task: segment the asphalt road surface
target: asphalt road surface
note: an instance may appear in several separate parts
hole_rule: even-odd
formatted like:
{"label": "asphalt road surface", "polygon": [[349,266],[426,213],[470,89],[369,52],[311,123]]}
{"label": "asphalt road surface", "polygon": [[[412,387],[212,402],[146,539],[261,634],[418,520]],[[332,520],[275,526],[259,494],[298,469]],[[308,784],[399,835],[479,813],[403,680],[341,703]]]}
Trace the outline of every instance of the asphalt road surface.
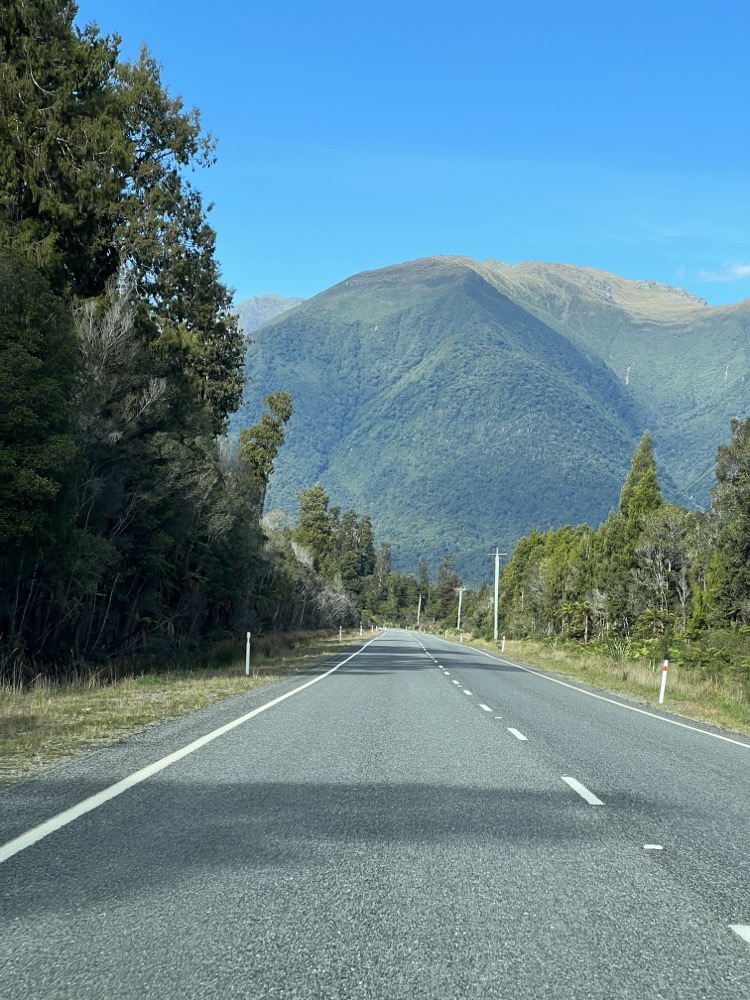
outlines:
{"label": "asphalt road surface", "polygon": [[4,1000],[142,998],[409,998],[534,998],[698,998],[750,1000],[750,740],[583,689],[475,650],[416,633],[388,631],[312,673],[290,678],[154,729],[0,794],[0,995]]}

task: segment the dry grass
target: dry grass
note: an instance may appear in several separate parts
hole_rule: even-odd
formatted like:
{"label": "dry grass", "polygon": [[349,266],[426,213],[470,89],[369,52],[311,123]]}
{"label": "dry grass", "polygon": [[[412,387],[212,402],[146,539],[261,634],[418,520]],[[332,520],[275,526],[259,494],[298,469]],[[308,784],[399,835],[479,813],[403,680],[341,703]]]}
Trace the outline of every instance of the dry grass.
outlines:
{"label": "dry grass", "polygon": [[[82,675],[74,682],[59,684],[39,681],[27,689],[0,685],[0,787],[13,784],[87,751],[120,740],[151,725],[181,716],[284,676],[315,667],[341,650],[338,634],[320,633],[294,636],[262,637],[251,644],[251,676],[245,676],[244,644],[224,644],[211,652],[207,668],[135,673],[114,681],[105,680],[97,673]],[[344,633],[343,643],[351,642],[356,633]]]}
{"label": "dry grass", "polygon": [[[600,690],[626,695],[649,707],[659,707],[658,698],[661,681],[661,665],[647,661],[596,655],[576,656],[563,645],[556,647],[537,642],[525,641],[507,641],[504,655],[513,660],[572,679],[581,681]],[[750,707],[742,684],[729,678],[718,680],[696,679],[690,672],[670,664],[663,709],[687,718],[721,727],[750,736]],[[498,654],[499,646],[491,642],[472,639],[470,643]]]}

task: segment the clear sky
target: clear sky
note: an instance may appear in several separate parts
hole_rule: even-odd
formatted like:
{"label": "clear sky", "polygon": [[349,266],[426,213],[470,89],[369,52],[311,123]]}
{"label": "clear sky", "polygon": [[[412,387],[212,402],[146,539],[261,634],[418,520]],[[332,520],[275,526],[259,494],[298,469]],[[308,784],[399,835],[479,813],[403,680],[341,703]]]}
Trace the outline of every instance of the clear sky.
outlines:
{"label": "clear sky", "polygon": [[678,285],[718,305],[750,298],[750,4],[745,0],[514,0],[465,0],[460,4],[434,0],[287,0],[79,0],[79,20],[122,35],[122,57],[134,58],[143,42],[163,65],[164,84],[202,114],[203,127],[219,139],[219,163],[196,179],[212,212],[223,276],[239,299],[266,293],[309,297],[359,271],[437,254],[570,263]]}

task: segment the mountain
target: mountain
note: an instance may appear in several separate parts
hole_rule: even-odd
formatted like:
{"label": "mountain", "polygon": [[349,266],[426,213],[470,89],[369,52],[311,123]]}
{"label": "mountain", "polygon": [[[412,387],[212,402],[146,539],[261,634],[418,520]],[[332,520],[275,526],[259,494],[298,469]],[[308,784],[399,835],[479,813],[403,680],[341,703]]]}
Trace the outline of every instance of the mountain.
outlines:
{"label": "mountain", "polygon": [[263,394],[283,387],[294,395],[295,409],[269,490],[269,504],[295,512],[297,492],[320,479],[337,505],[371,515],[380,538],[393,542],[395,565],[412,570],[423,557],[433,568],[447,551],[453,554],[459,572],[472,583],[492,573],[487,553],[496,544],[507,551],[532,528],[584,522],[598,524],[616,504],[632,454],[645,428],[652,431],[665,495],[685,504],[706,502],[717,445],[729,437],[728,420],[745,414],[750,302],[715,309],[682,291],[651,282],[633,282],[593,269],[535,263],[515,265],[457,257],[434,257],[356,275],[267,322],[255,332],[247,362],[252,381],[247,402],[235,417],[233,431],[257,421]]}
{"label": "mountain", "polygon": [[240,327],[244,332],[246,336],[253,334],[256,330],[275,317],[301,304],[304,300],[300,298],[286,297],[269,294],[242,300],[236,307]]}

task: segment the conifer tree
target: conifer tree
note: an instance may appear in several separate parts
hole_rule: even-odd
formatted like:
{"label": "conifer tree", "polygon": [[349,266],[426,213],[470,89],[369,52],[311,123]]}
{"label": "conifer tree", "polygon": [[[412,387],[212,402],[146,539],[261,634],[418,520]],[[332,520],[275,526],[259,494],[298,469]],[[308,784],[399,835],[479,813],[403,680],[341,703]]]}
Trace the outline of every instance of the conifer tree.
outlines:
{"label": "conifer tree", "polygon": [[645,431],[633,455],[630,470],[621,491],[620,500],[620,510],[630,531],[638,533],[640,520],[648,513],[658,508],[663,502],[657,474],[653,445],[650,433]]}
{"label": "conifer tree", "polygon": [[731,421],[732,441],[718,448],[716,468],[717,485],[712,493],[712,505],[716,518],[716,559],[711,569],[709,584],[723,615],[731,620],[741,619],[750,621],[750,417],[743,421],[735,419]]}

